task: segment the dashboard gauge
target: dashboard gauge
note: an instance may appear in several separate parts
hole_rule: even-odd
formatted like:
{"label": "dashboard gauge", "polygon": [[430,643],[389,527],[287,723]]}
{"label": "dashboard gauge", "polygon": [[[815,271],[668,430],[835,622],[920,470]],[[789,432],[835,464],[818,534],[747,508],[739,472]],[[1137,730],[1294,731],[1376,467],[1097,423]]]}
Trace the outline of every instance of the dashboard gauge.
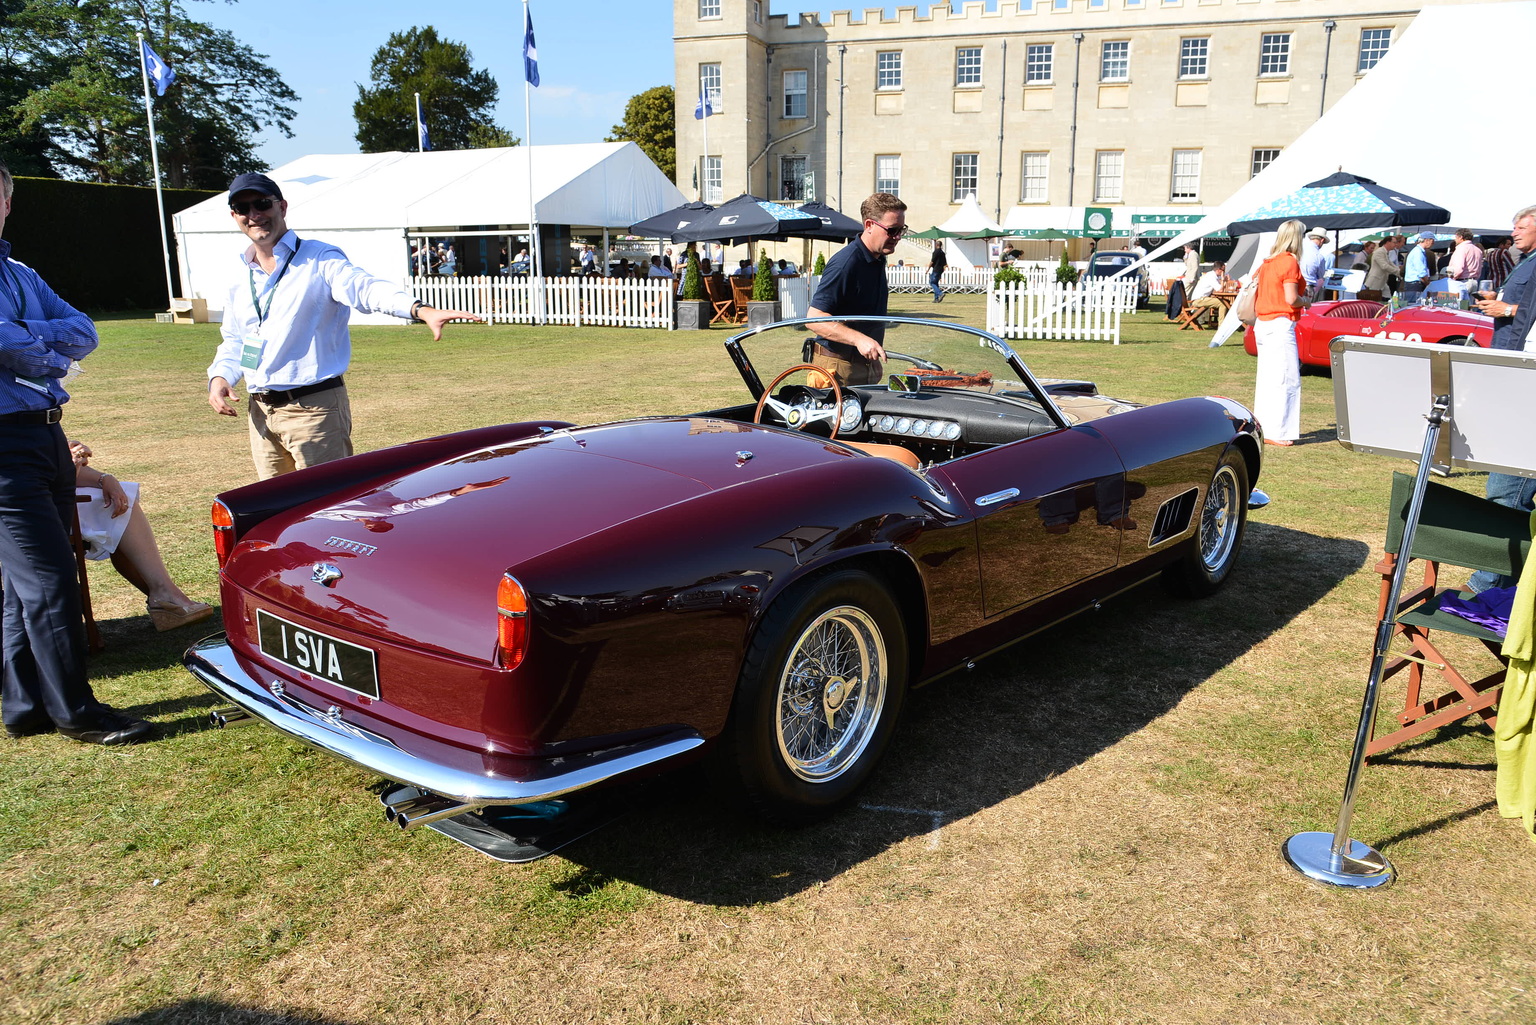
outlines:
{"label": "dashboard gauge", "polygon": [[910,431],[912,424],[910,418],[902,417],[897,419],[894,429],[897,434],[906,434]]}
{"label": "dashboard gauge", "polygon": [[951,422],[944,425],[944,438],[951,441],[958,440],[961,435],[961,429],[960,424]]}
{"label": "dashboard gauge", "polygon": [[874,425],[881,431],[889,433],[894,429],[895,419],[889,415],[882,415]]}
{"label": "dashboard gauge", "polygon": [[858,399],[852,396],[845,396],[842,403],[839,430],[843,432],[854,432],[859,426],[863,417],[862,407]]}

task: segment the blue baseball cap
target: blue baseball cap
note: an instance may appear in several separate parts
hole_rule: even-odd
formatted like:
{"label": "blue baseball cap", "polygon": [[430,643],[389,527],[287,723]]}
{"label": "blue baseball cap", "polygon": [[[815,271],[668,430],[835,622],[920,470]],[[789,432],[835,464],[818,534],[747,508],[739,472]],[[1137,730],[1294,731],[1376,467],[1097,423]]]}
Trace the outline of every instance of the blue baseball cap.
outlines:
{"label": "blue baseball cap", "polygon": [[230,203],[240,192],[251,191],[274,197],[280,201],[284,198],[278,185],[266,175],[259,173],[253,172],[239,175],[230,184],[228,196]]}
{"label": "blue baseball cap", "polygon": [[1419,240],[1433,240],[1437,237],[1433,233],[1426,231],[1420,233],[1415,237]]}

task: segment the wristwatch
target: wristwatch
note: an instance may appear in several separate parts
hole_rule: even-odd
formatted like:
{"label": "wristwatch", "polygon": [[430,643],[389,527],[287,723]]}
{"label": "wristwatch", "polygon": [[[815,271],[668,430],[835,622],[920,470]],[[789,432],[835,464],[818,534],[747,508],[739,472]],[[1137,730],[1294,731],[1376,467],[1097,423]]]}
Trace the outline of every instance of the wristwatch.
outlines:
{"label": "wristwatch", "polygon": [[414,322],[422,322],[419,316],[419,311],[424,308],[431,309],[431,307],[420,300],[416,300],[413,304],[410,311],[410,319]]}

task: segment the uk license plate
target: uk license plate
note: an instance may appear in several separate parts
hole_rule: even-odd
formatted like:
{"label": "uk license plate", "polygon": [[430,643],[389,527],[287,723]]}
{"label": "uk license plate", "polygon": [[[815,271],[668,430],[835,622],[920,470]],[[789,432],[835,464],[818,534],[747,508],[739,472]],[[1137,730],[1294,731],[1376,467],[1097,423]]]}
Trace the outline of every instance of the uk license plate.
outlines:
{"label": "uk license plate", "polygon": [[264,610],[257,609],[258,645],[264,655],[280,663],[354,692],[377,699],[380,695],[374,651],[289,622]]}

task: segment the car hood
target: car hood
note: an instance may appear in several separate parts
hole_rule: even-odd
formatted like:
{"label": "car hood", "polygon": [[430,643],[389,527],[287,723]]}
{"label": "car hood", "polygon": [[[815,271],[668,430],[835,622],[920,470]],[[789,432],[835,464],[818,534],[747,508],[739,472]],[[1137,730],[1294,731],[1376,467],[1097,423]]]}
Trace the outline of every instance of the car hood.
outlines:
{"label": "car hood", "polygon": [[[718,489],[740,486],[851,455],[846,450],[809,436],[706,417],[672,417],[569,429],[503,446],[470,451],[399,476],[303,506],[258,525],[239,543],[225,571],[234,584],[267,606],[277,606],[344,632],[357,631],[395,643],[441,650],[476,659],[490,659],[495,638],[495,597],[500,575],[526,561],[632,519]],[[325,564],[341,575],[325,584],[315,582],[316,567]]]}

